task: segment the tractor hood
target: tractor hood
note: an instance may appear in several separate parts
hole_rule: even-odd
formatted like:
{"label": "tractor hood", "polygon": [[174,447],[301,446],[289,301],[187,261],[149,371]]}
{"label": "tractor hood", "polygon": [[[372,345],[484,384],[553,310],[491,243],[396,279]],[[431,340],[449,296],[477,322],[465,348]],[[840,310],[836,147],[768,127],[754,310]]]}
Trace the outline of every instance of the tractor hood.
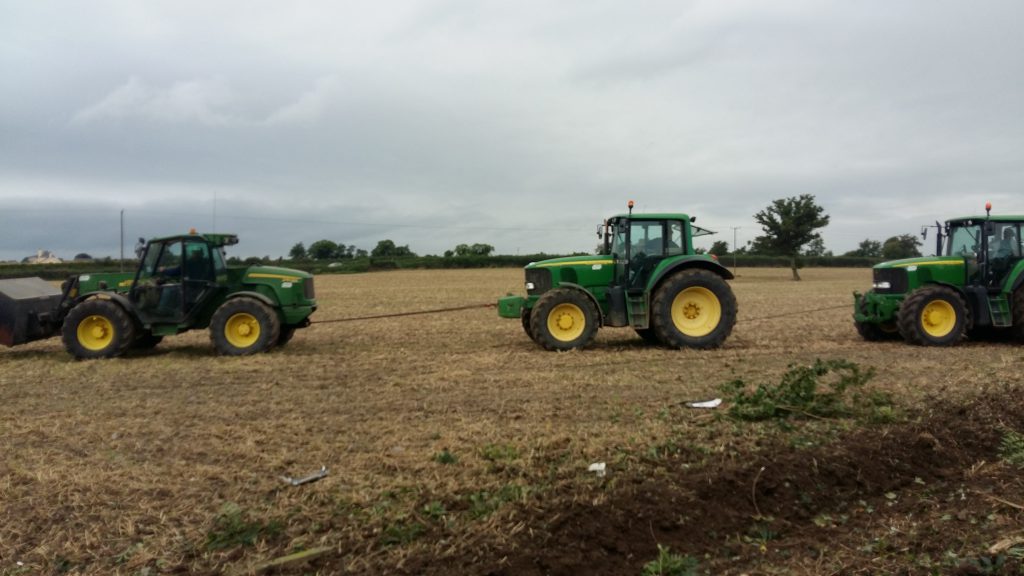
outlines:
{"label": "tractor hood", "polygon": [[299,270],[287,268],[270,266],[262,266],[258,265],[247,268],[244,279],[247,281],[256,280],[267,280],[265,279],[279,280],[283,282],[294,282],[303,279],[313,278],[311,274],[307,272]]}
{"label": "tractor hood", "polygon": [[611,256],[601,255],[582,255],[550,259],[528,264],[525,268],[528,269],[545,268],[569,266],[589,266],[598,269],[605,265],[614,265],[614,260]]}
{"label": "tractor hood", "polygon": [[963,257],[957,256],[934,256],[932,257],[920,257],[896,260],[881,263],[874,266],[874,269],[881,269],[916,268],[946,266],[964,266],[964,261]]}

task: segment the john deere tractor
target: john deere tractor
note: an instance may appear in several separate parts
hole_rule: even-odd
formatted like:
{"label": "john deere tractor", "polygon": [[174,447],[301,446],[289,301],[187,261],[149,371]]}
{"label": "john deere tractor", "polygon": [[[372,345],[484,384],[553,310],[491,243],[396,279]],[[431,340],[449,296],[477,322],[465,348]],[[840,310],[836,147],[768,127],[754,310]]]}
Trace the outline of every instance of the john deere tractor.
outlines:
{"label": "john deere tractor", "polygon": [[604,245],[600,255],[560,258],[531,263],[525,267],[526,297],[509,295],[498,300],[499,316],[520,319],[527,335],[547,350],[566,350],[584,347],[592,341],[599,327],[631,327],[646,341],[676,348],[712,348],[721,345],[730,333],[736,320],[737,304],[727,280],[734,276],[710,256],[696,253],[692,243],[693,237],[713,233],[693,225],[695,219],[685,214],[633,214],[630,201],[629,213],[610,217],[597,232]]}
{"label": "john deere tractor", "polygon": [[972,332],[995,329],[1010,331],[1018,339],[1024,339],[1024,261],[1022,257],[1020,236],[1024,216],[990,216],[991,204],[986,204],[986,215],[952,219],[943,224],[937,223],[936,256],[892,261],[876,265],[873,270],[873,288],[864,294],[854,293],[854,324],[860,335],[870,341],[901,338],[912,344],[934,346],[953,345]]}
{"label": "john deere tractor", "polygon": [[227,267],[222,248],[238,243],[237,236],[229,234],[192,234],[150,240],[135,273],[101,273],[72,276],[63,283],[61,290],[38,278],[0,280],[0,343],[12,346],[61,334],[66,350],[77,358],[116,357],[131,349],[153,348],[166,336],[208,327],[214,347],[224,355],[248,355],[288,343],[296,329],[309,326],[309,317],[316,308],[312,275],[298,270],[265,266]]}

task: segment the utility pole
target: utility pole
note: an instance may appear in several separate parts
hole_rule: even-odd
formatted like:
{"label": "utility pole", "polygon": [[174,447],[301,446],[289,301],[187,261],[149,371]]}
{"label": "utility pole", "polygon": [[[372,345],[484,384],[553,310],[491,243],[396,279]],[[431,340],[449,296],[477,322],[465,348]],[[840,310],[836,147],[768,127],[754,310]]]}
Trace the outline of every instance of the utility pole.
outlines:
{"label": "utility pole", "polygon": [[123,274],[124,270],[124,209],[121,209],[120,214],[120,270]]}
{"label": "utility pole", "polygon": [[740,226],[735,226],[731,228],[734,234],[734,240],[732,248],[733,258],[733,268],[734,268],[733,272],[735,275],[737,268],[737,261],[736,257],[737,245],[737,230],[741,228]]}

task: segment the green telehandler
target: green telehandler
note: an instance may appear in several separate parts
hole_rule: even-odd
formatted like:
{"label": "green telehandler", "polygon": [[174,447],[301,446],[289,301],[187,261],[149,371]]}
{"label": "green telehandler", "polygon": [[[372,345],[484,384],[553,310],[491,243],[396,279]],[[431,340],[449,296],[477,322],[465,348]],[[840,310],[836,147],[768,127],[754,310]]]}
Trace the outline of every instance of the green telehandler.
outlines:
{"label": "green telehandler", "polygon": [[209,328],[211,341],[219,353],[233,356],[257,353],[288,343],[296,329],[306,327],[317,306],[312,276],[304,271],[268,266],[228,267],[222,249],[239,241],[234,234],[199,234],[193,233],[149,240],[135,273],[101,273],[74,275],[63,282],[60,290],[39,278],[0,279],[0,343],[10,347],[61,334],[65,349],[77,359],[118,357],[131,349],[154,348],[164,337],[195,329]]}
{"label": "green telehandler", "polygon": [[737,304],[727,280],[734,276],[712,257],[695,251],[692,241],[694,237],[714,233],[693,225],[695,219],[685,214],[633,214],[630,200],[628,213],[610,217],[597,231],[604,244],[600,255],[559,258],[532,263],[525,267],[526,297],[511,295],[498,299],[498,312],[501,317],[520,319],[527,335],[547,350],[567,350],[585,347],[593,340],[599,327],[632,327],[645,341],[675,348],[712,348],[722,345],[736,322]]}
{"label": "green telehandler", "polygon": [[936,256],[897,260],[878,264],[873,269],[873,288],[865,293],[854,292],[854,326],[865,340],[874,341],[901,338],[912,344],[930,346],[953,345],[967,335],[986,330],[1008,331],[1019,340],[1024,340],[1024,262],[1020,235],[1024,216],[991,216],[991,203],[986,203],[986,216],[960,217],[936,224]]}

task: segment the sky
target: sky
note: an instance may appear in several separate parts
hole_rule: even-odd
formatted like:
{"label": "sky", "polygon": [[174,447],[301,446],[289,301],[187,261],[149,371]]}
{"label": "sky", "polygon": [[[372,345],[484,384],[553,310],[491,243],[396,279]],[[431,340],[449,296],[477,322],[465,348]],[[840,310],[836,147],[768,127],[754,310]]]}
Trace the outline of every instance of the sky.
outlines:
{"label": "sky", "polygon": [[839,253],[854,249],[861,240],[916,233],[933,221],[981,212],[989,200],[995,213],[1024,213],[1024,34],[1024,3],[1014,0],[735,1],[457,0],[363,2],[333,1],[0,0],[0,260],[20,259],[44,248],[68,259],[78,253],[119,257],[123,225],[126,254],[136,239],[198,231],[235,232],[241,239],[228,255],[283,257],[295,243],[325,239],[369,249],[385,238],[421,254],[440,254],[458,244],[488,243],[504,254],[591,252],[597,244],[596,225],[634,200],[638,211],[685,212],[719,234],[710,238],[742,245],[761,233],[752,216],[775,199],[812,193],[832,220],[822,233],[827,248]]}

